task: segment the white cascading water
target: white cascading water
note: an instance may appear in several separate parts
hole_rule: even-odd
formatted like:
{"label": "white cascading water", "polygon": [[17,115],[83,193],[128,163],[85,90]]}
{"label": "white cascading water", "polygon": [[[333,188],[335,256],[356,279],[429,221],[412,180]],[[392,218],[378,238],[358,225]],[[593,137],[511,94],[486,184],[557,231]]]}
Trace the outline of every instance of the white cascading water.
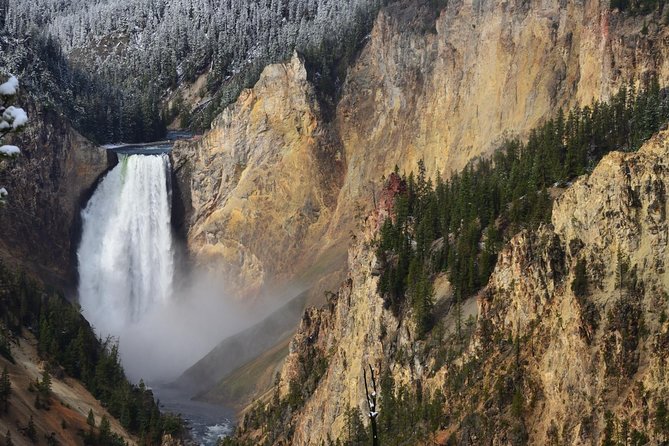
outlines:
{"label": "white cascading water", "polygon": [[170,166],[167,154],[153,155],[119,155],[119,164],[104,177],[82,214],[83,232],[78,254],[80,279],[79,286],[79,296],[83,314],[94,326],[99,335],[118,335],[127,327],[138,322],[151,309],[158,304],[167,302],[170,298],[174,265],[171,228],[171,209],[169,185]]}

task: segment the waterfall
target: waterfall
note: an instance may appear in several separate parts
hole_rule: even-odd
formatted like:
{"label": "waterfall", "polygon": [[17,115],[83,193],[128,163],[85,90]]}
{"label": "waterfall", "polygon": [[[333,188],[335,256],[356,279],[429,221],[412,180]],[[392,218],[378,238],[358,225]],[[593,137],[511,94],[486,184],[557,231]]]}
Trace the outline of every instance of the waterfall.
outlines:
{"label": "waterfall", "polygon": [[165,154],[153,155],[119,155],[119,164],[105,176],[82,213],[83,231],[81,243],[78,251],[79,269],[79,296],[83,314],[102,336],[111,335],[118,336],[124,328],[136,323],[156,305],[167,302],[170,298],[174,265],[172,243],[170,193],[169,189],[170,171],[169,157]]}

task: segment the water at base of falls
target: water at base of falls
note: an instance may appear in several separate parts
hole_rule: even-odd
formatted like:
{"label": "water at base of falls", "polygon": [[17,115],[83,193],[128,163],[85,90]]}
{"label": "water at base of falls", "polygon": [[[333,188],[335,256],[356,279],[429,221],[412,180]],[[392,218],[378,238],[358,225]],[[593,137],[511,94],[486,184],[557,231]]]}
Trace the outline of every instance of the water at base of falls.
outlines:
{"label": "water at base of falls", "polygon": [[119,164],[104,177],[82,214],[83,226],[82,238],[78,253],[79,267],[79,296],[83,314],[94,326],[98,334],[118,336],[124,328],[136,322],[157,304],[164,303],[170,298],[174,266],[171,227],[171,215],[169,186],[170,172],[169,158],[166,154],[150,155],[119,155]]}
{"label": "water at base of falls", "polygon": [[181,414],[189,426],[194,442],[200,446],[215,446],[219,438],[231,435],[234,430],[234,409],[226,407],[193,400],[188,396],[173,388],[159,386],[153,389],[155,395],[160,400],[161,408],[167,411]]}

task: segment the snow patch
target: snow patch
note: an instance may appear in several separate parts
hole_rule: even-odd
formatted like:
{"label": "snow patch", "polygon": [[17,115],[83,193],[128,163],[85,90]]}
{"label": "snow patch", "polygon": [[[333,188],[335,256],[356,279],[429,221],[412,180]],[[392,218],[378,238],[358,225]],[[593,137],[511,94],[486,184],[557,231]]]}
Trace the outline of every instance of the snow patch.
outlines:
{"label": "snow patch", "polygon": [[27,123],[28,119],[27,113],[21,108],[10,106],[4,112],[2,116],[3,121],[11,124],[14,130],[25,125]]}
{"label": "snow patch", "polygon": [[20,150],[17,146],[11,145],[2,145],[4,146],[0,146],[0,154],[7,156],[15,156],[19,154],[20,154]]}
{"label": "snow patch", "polygon": [[6,82],[0,85],[0,95],[5,96],[12,96],[16,94],[18,90],[19,85],[19,81],[15,76],[11,76]]}

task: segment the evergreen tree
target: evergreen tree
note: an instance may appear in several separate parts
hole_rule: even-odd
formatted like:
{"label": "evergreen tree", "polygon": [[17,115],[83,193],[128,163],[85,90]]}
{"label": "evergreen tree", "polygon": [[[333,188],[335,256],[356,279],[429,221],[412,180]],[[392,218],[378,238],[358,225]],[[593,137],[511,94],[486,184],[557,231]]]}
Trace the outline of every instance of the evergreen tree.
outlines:
{"label": "evergreen tree", "polygon": [[102,445],[106,445],[110,443],[112,439],[112,436],[110,423],[107,417],[103,415],[100,423],[99,436],[99,443]]}
{"label": "evergreen tree", "polygon": [[587,270],[586,263],[585,259],[579,259],[576,265],[574,278],[572,282],[572,290],[575,296],[579,297],[583,297],[587,295],[588,291],[588,287]]}
{"label": "evergreen tree", "polygon": [[43,370],[42,378],[39,384],[38,388],[40,393],[42,397],[46,399],[50,397],[51,393],[52,385],[51,376],[47,367],[46,366],[44,372]]}
{"label": "evergreen tree", "polygon": [[[432,280],[436,272],[446,271],[453,288],[456,314],[464,301],[486,284],[496,262],[499,244],[522,228],[531,228],[550,221],[552,200],[549,188],[562,187],[575,176],[585,173],[611,150],[636,150],[669,119],[669,98],[654,77],[638,90],[632,85],[621,88],[609,103],[595,102],[592,107],[574,108],[567,114],[560,111],[555,118],[534,129],[525,144],[515,140],[506,141],[490,160],[476,160],[446,182],[437,176],[435,187],[426,176],[424,162],[419,162],[417,175],[411,173],[402,177],[403,191],[395,197],[394,210],[395,217],[383,223],[379,236],[377,256],[382,265],[378,291],[383,294],[387,306],[398,316],[408,298],[415,316],[419,333],[429,330],[429,290],[423,282]],[[619,259],[617,271],[617,286],[634,288],[636,280],[626,264]],[[587,290],[587,282],[582,265],[578,265],[575,293],[582,296]]]}
{"label": "evergreen tree", "polygon": [[30,415],[29,421],[27,426],[25,429],[25,435],[30,439],[32,443],[36,443],[37,441],[37,432],[33,417],[33,415]]}
{"label": "evergreen tree", "polygon": [[8,370],[6,366],[5,366],[0,377],[0,404],[4,413],[7,413],[9,406],[9,400],[11,396],[11,383]]}
{"label": "evergreen tree", "polygon": [[349,406],[344,413],[347,437],[344,445],[349,446],[360,446],[369,444],[369,433],[362,422],[360,409]]}

